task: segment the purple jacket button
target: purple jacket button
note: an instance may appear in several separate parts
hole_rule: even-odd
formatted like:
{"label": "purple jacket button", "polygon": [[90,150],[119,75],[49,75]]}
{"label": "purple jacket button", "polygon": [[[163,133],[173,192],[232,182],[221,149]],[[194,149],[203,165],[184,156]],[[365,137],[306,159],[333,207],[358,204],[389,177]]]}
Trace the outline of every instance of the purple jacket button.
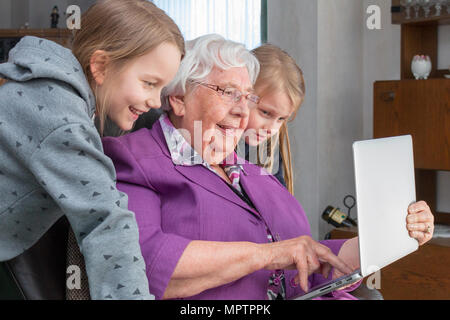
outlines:
{"label": "purple jacket button", "polygon": [[297,284],[295,282],[295,278],[291,278],[290,282],[290,286],[293,288],[296,288],[297,286]]}

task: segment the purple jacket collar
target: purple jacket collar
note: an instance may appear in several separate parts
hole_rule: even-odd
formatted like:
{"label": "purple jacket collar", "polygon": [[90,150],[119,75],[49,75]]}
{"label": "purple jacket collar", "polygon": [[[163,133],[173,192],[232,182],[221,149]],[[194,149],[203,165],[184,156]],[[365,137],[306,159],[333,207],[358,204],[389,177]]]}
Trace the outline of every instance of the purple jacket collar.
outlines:
{"label": "purple jacket collar", "polygon": [[[259,219],[261,218],[260,214],[254,209],[247,204],[237,195],[230,188],[224,180],[222,184],[217,184],[214,180],[210,179],[210,174],[202,165],[188,166],[175,165],[175,169],[181,174],[194,183],[199,185],[207,190],[220,196],[225,199],[234,203],[242,207],[250,212]],[[153,126],[153,130],[150,131],[153,137],[161,149],[164,155],[171,159],[171,155],[167,145],[166,140],[159,121],[157,121]],[[240,181],[246,190],[251,189],[247,187],[248,183],[247,176],[252,176],[256,175],[267,174],[264,170],[250,164],[247,160],[242,166],[243,168]],[[252,192],[247,194],[250,199],[254,203],[255,196],[260,196],[257,189],[259,188],[252,187]],[[264,197],[260,197],[258,201],[260,202]],[[245,160],[240,159],[241,163]]]}

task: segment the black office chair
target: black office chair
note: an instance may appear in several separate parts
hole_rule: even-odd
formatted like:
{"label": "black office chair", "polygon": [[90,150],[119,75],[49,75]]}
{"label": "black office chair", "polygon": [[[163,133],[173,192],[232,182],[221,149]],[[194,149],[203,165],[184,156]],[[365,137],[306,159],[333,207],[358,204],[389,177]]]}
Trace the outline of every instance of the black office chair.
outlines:
{"label": "black office chair", "polygon": [[66,296],[66,259],[68,232],[70,225],[64,216],[59,219],[39,241],[28,250],[19,256],[11,260],[1,263],[1,276],[0,299],[47,300],[65,300]]}
{"label": "black office chair", "polygon": [[132,131],[134,132],[143,128],[151,129],[153,125],[160,117],[163,113],[164,111],[161,109],[151,109],[150,111],[143,115],[139,117],[140,118],[136,121]]}

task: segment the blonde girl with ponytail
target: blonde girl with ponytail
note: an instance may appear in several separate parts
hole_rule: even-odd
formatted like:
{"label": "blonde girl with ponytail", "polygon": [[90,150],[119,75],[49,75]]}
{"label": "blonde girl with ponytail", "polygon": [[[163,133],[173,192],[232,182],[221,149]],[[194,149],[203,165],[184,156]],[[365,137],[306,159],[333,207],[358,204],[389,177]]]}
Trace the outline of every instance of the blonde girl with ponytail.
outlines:
{"label": "blonde girl with ponytail", "polygon": [[288,189],[290,193],[294,195],[293,174],[293,168],[288,130],[288,122],[294,119],[305,97],[305,85],[302,71],[291,56],[278,47],[270,44],[265,44],[252,51],[259,61],[260,65],[260,72],[254,87],[256,93],[260,98],[259,104],[252,107],[250,111],[248,126],[244,135],[245,147],[245,158],[264,168],[271,173]]}

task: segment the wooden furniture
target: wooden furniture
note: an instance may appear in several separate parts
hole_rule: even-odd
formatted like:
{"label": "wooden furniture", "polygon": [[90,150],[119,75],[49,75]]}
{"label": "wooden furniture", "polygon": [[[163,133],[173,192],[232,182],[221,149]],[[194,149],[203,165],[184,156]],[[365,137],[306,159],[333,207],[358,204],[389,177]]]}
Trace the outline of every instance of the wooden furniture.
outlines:
{"label": "wooden furniture", "polygon": [[66,47],[70,48],[73,37],[72,31],[67,29],[0,29],[0,63],[5,62],[7,59],[9,50],[24,36],[34,36],[54,41]]}
{"label": "wooden furniture", "polygon": [[[450,214],[436,212],[436,170],[450,171],[450,80],[445,78],[444,74],[450,74],[450,70],[437,70],[436,66],[438,59],[438,25],[450,24],[450,14],[446,13],[438,17],[434,16],[434,8],[429,18],[405,19],[405,11],[396,12],[400,5],[400,0],[392,0],[392,24],[401,24],[401,81],[379,81],[374,84],[374,137],[377,138],[409,134],[413,136],[416,177],[416,187],[417,199],[426,200],[435,215],[435,223],[450,224]],[[450,279],[448,272],[450,261],[450,239],[433,239],[413,253],[389,265],[381,270],[381,286],[380,291],[385,299],[450,299]],[[429,80],[415,80],[411,71],[411,62],[415,54],[429,55],[434,65]],[[351,238],[357,235],[357,229],[342,229],[333,230],[330,236],[334,239]]]}
{"label": "wooden furniture", "polygon": [[[439,25],[450,24],[450,14],[445,14],[439,17],[434,17],[434,11],[429,18],[423,18],[406,20],[403,12],[392,14],[392,23],[401,24],[401,81],[379,81],[374,83],[374,138],[378,138],[408,134],[413,136],[416,174],[416,187],[417,199],[426,201],[435,215],[436,223],[445,224],[450,224],[450,214],[436,212],[436,174],[438,170],[445,171],[450,171],[450,80],[445,78],[444,74],[450,74],[450,70],[437,70],[436,66],[438,49],[437,32]],[[433,69],[429,80],[415,80],[411,71],[411,62],[415,54],[429,55],[433,64]],[[399,0],[392,0],[393,8],[399,5]]]}
{"label": "wooden furniture", "polygon": [[[438,25],[450,25],[450,15],[444,8],[439,16],[435,16],[434,6],[428,18],[422,16],[417,19],[413,18],[408,20],[405,17],[405,11],[397,12],[392,12],[392,23],[401,25],[402,40],[401,45],[401,79],[414,79],[411,70],[411,62],[415,54],[422,54],[430,56],[433,66],[431,77],[441,77],[445,74],[449,74],[449,70],[437,70],[436,63],[437,65],[438,40]],[[392,0],[392,8],[401,8],[400,4],[400,0]]]}
{"label": "wooden furniture", "polygon": [[[379,290],[385,300],[450,300],[450,278],[448,273],[450,262],[450,239],[437,238],[420,247],[417,251],[387,266],[381,270],[381,287]],[[331,231],[331,239],[347,239],[357,236],[357,228],[342,228]]]}

